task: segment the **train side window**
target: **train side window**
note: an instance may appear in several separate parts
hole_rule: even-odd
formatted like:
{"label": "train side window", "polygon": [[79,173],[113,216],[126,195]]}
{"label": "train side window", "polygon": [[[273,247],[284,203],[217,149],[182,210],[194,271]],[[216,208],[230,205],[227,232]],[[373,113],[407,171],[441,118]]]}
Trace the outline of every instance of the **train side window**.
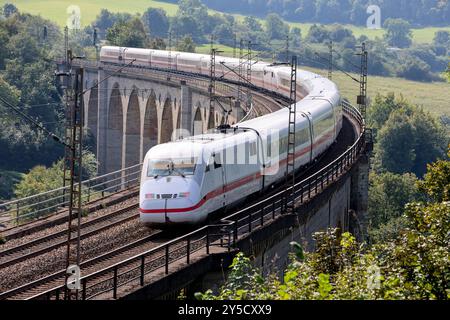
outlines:
{"label": "train side window", "polygon": [[220,155],[215,155],[214,160],[214,169],[217,169],[222,167],[222,163]]}
{"label": "train side window", "polygon": [[250,142],[250,156],[255,156],[257,152],[256,142],[252,142],[251,144]]}
{"label": "train side window", "polygon": [[214,156],[211,156],[206,167],[205,172],[209,172],[213,170],[214,169],[213,166],[215,162]]}

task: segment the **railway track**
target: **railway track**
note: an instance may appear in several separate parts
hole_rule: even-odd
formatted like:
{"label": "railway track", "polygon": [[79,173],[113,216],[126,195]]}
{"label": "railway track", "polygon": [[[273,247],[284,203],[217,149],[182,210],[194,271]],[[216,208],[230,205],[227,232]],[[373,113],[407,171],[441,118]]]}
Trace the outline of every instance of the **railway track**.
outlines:
{"label": "railway track", "polygon": [[[27,242],[2,251],[0,251],[0,268],[4,268],[52,251],[63,246],[67,243],[67,230],[63,230]],[[138,204],[133,204],[133,205],[126,207],[105,215],[84,223],[81,226],[81,240],[88,238],[91,236],[132,220],[138,218],[139,214],[137,212]]]}
{"label": "railway track", "polygon": [[[4,268],[51,251],[66,244],[67,230],[63,230],[58,232],[38,238],[0,252],[0,268]],[[127,214],[138,207],[137,204],[116,211],[82,224],[81,240],[88,238],[90,236],[126,222],[130,221],[138,216],[138,214],[132,215]],[[274,105],[277,103],[261,94],[256,94],[258,102],[258,108],[255,109],[258,116],[272,112],[280,108]],[[266,110],[259,110],[261,106]]]}
{"label": "railway track", "polygon": [[[91,274],[146,251],[156,247],[165,241],[170,240],[174,236],[166,231],[156,231],[156,232],[130,243],[88,260],[82,262],[80,266],[84,276]],[[59,287],[64,284],[65,278],[65,270],[61,270],[53,274],[31,282],[16,288],[0,294],[0,299],[10,299],[14,300],[29,299],[40,296],[44,293]],[[298,178],[301,179],[309,174],[314,170],[319,170],[326,165],[329,160],[334,158],[336,154],[342,151],[347,145],[352,143],[354,136],[351,132],[351,126],[348,122],[340,134],[341,143],[334,146],[327,152],[323,154],[319,161],[307,168],[305,168],[299,173]],[[104,275],[90,280],[90,286],[94,287],[99,284],[109,280],[110,275]],[[281,190],[282,184],[266,193],[263,197],[267,197]],[[249,200],[250,204],[260,201],[261,196]],[[137,263],[129,266],[130,270],[137,268]],[[221,215],[214,218],[214,221],[220,220],[223,216]],[[159,259],[162,257],[149,257],[149,259]],[[63,298],[62,293],[61,291],[61,298]]]}
{"label": "railway track", "polygon": [[[0,230],[0,232],[7,241],[16,239],[36,233],[46,229],[61,225],[67,223],[67,210],[62,210],[62,211],[39,219],[6,229]],[[84,208],[91,212],[98,210],[104,207],[108,208],[118,203],[122,203],[136,195],[139,190],[139,186],[136,186],[118,193],[116,199],[112,199],[112,195],[108,195],[100,199],[97,199],[85,204]]]}
{"label": "railway track", "polygon": [[[157,231],[151,234],[90,259],[82,262],[80,266],[83,271],[83,276],[91,274],[146,251],[152,249],[173,236],[166,231]],[[0,268],[13,265],[14,264],[39,255],[44,254],[65,244],[67,235],[65,230],[45,237],[30,241],[14,248],[11,248],[0,252]],[[61,270],[55,273],[37,280],[27,283],[19,287],[0,294],[0,299],[24,300],[39,296],[48,291],[64,284],[65,278],[65,270]],[[126,210],[135,210],[138,205],[134,205],[93,220],[82,225],[82,239],[90,238],[89,236],[106,230],[114,226],[134,219],[138,214],[126,216]],[[254,93],[255,101],[258,101],[258,107],[253,111],[257,117],[280,109],[276,105],[281,103],[260,93]],[[323,164],[316,163],[301,172],[301,176],[305,176],[310,171],[319,168]],[[105,275],[91,280],[97,283],[103,282],[110,279]],[[323,155],[322,160],[334,156],[328,155],[331,151]],[[335,149],[340,149],[345,146],[343,145]],[[273,190],[267,194],[277,192]]]}
{"label": "railway track", "polygon": [[[94,258],[84,261],[80,265],[80,267],[86,275],[99,270],[109,265],[111,265],[145,250],[149,250],[150,249],[158,244],[157,240],[163,241],[168,239],[161,236],[167,232],[163,231],[156,231],[156,232],[125,245],[102,254]],[[65,270],[61,270],[57,272],[19,287],[0,294],[0,299],[25,300],[46,291],[51,288],[59,286],[65,282]],[[171,236],[167,233],[167,237]]]}
{"label": "railway track", "polygon": [[[8,267],[38,256],[43,255],[62,247],[67,243],[67,230],[62,230],[57,232],[37,238],[7,249],[0,251],[0,268]],[[138,205],[136,204],[97,218],[82,224],[81,239],[85,239],[114,227],[132,220],[138,217],[138,213],[132,214],[137,209]],[[23,296],[19,295],[18,300],[27,296],[31,296],[35,293],[45,291],[46,286],[50,287],[61,284],[61,279],[64,279],[64,271],[60,271],[56,273],[42,278],[19,287],[7,292],[12,292],[31,289],[30,293]],[[280,108],[275,101],[268,98],[261,94],[255,94],[255,98],[258,102],[258,106],[255,108],[257,116],[272,112]],[[93,258],[82,264],[83,272],[86,266],[97,261],[101,261],[106,256],[102,255],[97,258]],[[115,249],[106,255],[107,257],[114,255]],[[44,221],[43,221],[41,228],[48,223]],[[119,250],[124,250],[129,246],[124,246]],[[131,247],[135,246],[136,242],[132,242]],[[145,238],[147,242],[154,237],[149,238]],[[136,243],[140,243],[144,240],[140,240]],[[0,298],[4,295],[5,294],[0,294]],[[47,224],[51,227],[54,225]],[[48,283],[45,287],[44,283]]]}

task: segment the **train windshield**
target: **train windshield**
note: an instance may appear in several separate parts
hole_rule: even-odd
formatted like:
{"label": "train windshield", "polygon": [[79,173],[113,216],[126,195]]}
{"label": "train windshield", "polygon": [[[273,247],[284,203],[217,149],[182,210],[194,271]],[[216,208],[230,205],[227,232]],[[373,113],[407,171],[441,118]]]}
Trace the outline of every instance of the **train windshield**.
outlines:
{"label": "train windshield", "polygon": [[150,159],[149,162],[147,174],[148,177],[155,177],[179,175],[183,177],[191,175],[194,175],[197,162],[197,158],[177,158],[173,159]]}

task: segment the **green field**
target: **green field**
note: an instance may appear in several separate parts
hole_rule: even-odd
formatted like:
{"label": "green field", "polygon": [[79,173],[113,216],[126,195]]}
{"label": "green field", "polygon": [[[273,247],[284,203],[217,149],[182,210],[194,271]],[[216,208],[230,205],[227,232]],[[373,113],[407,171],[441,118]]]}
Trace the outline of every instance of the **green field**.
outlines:
{"label": "green field", "polygon": [[33,14],[40,15],[45,18],[56,22],[59,26],[65,26],[68,18],[67,10],[70,5],[75,5],[80,7],[81,15],[81,22],[82,26],[87,26],[93,21],[100,12],[102,8],[106,8],[112,12],[116,12],[143,13],[148,7],[160,8],[164,9],[169,15],[175,15],[178,7],[177,5],[154,0],[133,0],[129,2],[120,0],[46,0],[0,0],[0,5],[7,3],[12,3],[17,6],[19,10],[25,12]]}
{"label": "green field", "polygon": [[[69,16],[66,11],[70,5],[76,5],[80,7],[81,11],[81,20],[82,26],[89,25],[96,17],[102,8],[106,8],[113,12],[143,13],[148,7],[160,8],[164,9],[171,16],[175,15],[177,10],[178,5],[155,0],[134,0],[129,3],[117,0],[21,0],[0,0],[0,5],[7,3],[14,3],[21,11],[40,15],[43,17],[56,22],[59,26],[64,26]],[[420,43],[430,43],[434,37],[434,33],[439,30],[445,30],[450,31],[450,26],[439,28],[432,27],[420,29],[413,29],[413,37],[415,42]],[[371,39],[383,36],[385,30],[372,30],[362,27],[347,25],[346,27],[350,28],[357,37],[364,34]],[[299,27],[302,31],[304,37],[312,24],[308,23],[288,22],[292,26]],[[240,21],[244,19],[244,15],[235,14],[236,19]],[[209,11],[214,12],[214,10]]]}
{"label": "green field", "polygon": [[[413,35],[413,41],[420,44],[427,43],[431,43],[433,39],[436,32],[441,30],[445,30],[450,32],[450,26],[448,27],[430,27],[418,29],[412,29]],[[369,39],[373,40],[377,37],[382,38],[386,30],[380,29],[376,30],[358,26],[350,25],[344,25],[344,27],[350,29],[357,38],[362,35],[366,35]],[[290,25],[300,28],[303,36],[307,34],[310,27],[314,24],[308,23],[303,23],[289,22]]]}
{"label": "green field", "polygon": [[[384,95],[390,92],[394,92],[398,96],[402,95],[408,101],[414,104],[422,106],[426,110],[436,116],[445,115],[450,116],[450,84],[443,82],[426,83],[411,81],[399,78],[387,77],[369,76],[368,81],[368,93],[369,97],[374,98],[377,93]],[[348,98],[354,104],[356,104],[356,96],[359,92],[359,84],[354,81],[347,76],[337,70],[333,75],[333,80],[338,86],[343,96]],[[328,71],[306,67],[301,68],[326,76]],[[354,74],[353,76],[358,78],[358,75]]]}
{"label": "green field", "polygon": [[[233,48],[228,46],[222,45],[215,45],[214,47],[221,51],[220,55],[231,56],[233,56]],[[196,49],[196,53],[209,54],[211,50],[211,45],[209,44],[203,44],[205,45],[197,46]]]}
{"label": "green field", "polygon": [[[26,0],[0,0],[0,6],[7,2],[12,2],[22,11],[40,15],[56,22],[61,26],[65,24],[68,16],[66,10],[68,6],[74,4],[80,6],[82,18],[82,24],[86,25],[93,21],[102,8],[115,12],[122,12],[141,13],[149,7],[163,8],[170,15],[175,15],[178,5],[152,0],[134,0],[131,7],[129,3],[115,0]],[[398,96],[402,93],[404,97],[414,104],[423,105],[425,109],[436,115],[445,114],[450,116],[450,88],[448,83],[423,83],[396,78],[370,77],[369,79],[369,95],[374,96],[377,92],[384,94],[394,91]],[[359,89],[356,83],[340,72],[336,72],[334,79],[339,86],[344,96],[354,99]],[[450,27],[445,28],[427,28],[414,30],[414,41],[422,43],[431,42],[435,32],[444,29],[450,31]],[[382,37],[384,30],[369,30],[361,27],[347,26],[353,30],[355,37],[365,33],[369,38]],[[290,24],[301,28],[304,36],[312,24],[290,23]],[[234,49],[224,46],[219,46],[219,49],[224,51],[223,55],[232,55]],[[198,53],[209,53],[210,45],[204,45],[197,48]],[[305,68],[325,75],[326,71],[317,69]],[[235,15],[238,20],[243,20],[243,15]]]}
{"label": "green field", "polygon": [[[442,82],[425,83],[407,80],[401,78],[389,77],[369,76],[368,81],[368,95],[373,99],[378,93],[385,95],[393,91],[399,98],[401,94],[408,101],[416,105],[423,106],[424,110],[428,111],[435,116],[445,115],[450,116],[450,84]],[[356,97],[359,93],[359,84],[340,71],[333,72],[333,80],[338,86],[343,96],[347,98],[354,104],[356,104]],[[313,68],[304,66],[300,66],[300,68],[311,71],[326,77],[328,70]],[[219,45],[218,48],[223,51],[222,55],[231,56],[234,50],[230,47]],[[210,45],[205,45],[197,48],[196,52],[208,54],[210,51]],[[358,79],[359,75],[355,74],[351,74],[353,77]]]}

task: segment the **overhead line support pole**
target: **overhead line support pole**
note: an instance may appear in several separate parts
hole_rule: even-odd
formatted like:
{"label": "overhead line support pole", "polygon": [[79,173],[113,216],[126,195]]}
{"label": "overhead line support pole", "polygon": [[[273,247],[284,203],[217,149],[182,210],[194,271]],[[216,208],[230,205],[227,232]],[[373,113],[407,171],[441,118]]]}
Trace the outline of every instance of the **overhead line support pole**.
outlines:
{"label": "overhead line support pole", "polygon": [[331,40],[328,46],[329,46],[329,61],[328,78],[330,80],[332,80],[333,66],[333,43]]}
{"label": "overhead line support pole", "polygon": [[[285,203],[286,213],[295,213],[295,162],[296,140],[296,118],[297,84],[297,56],[292,56],[291,69],[290,94],[289,115],[288,130],[287,153],[286,178],[286,188]],[[289,175],[291,172],[291,179],[289,179]],[[291,189],[289,192],[289,187]]]}

